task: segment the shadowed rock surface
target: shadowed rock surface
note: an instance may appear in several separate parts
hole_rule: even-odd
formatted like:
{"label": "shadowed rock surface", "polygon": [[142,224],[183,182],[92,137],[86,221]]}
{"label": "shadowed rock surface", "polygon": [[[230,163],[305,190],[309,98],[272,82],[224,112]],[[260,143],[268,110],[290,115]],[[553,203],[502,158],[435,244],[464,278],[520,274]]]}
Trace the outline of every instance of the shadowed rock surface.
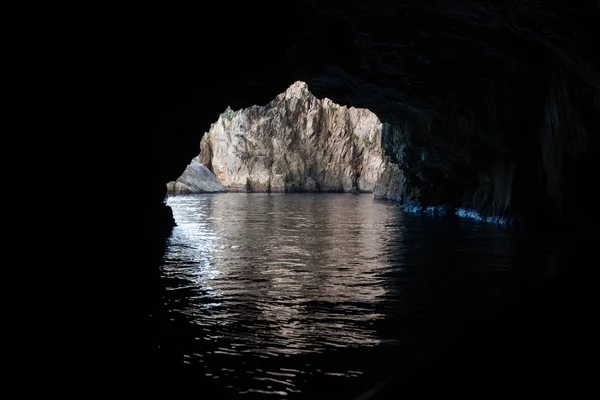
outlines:
{"label": "shadowed rock surface", "polygon": [[398,165],[391,163],[386,163],[386,165],[383,172],[375,186],[373,191],[375,199],[399,201],[402,199],[403,191],[406,184],[406,181]]}

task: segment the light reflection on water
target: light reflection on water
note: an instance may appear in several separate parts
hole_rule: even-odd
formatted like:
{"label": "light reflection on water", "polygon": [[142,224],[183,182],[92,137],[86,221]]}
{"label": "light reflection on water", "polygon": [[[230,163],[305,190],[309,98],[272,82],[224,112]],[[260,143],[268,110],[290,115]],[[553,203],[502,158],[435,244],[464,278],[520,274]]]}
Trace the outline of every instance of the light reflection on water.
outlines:
{"label": "light reflection on water", "polygon": [[337,386],[359,378],[373,367],[345,355],[348,351],[375,349],[405,341],[414,321],[436,315],[452,316],[461,313],[473,303],[490,296],[506,297],[511,294],[510,271],[512,251],[506,230],[463,221],[451,229],[425,229],[421,218],[407,215],[391,203],[376,201],[369,195],[329,194],[235,194],[174,196],[168,199],[177,224],[167,246],[162,272],[166,289],[165,302],[171,320],[185,327],[193,342],[182,341],[181,336],[165,334],[163,346],[175,348],[181,363],[193,365],[204,371],[207,379],[220,379],[220,387],[233,393],[269,393],[282,396],[299,394],[309,382],[336,382]]}
{"label": "light reflection on water", "polygon": [[[175,229],[165,256],[164,275],[170,283],[168,291],[184,291],[189,301],[173,307],[174,311],[196,318],[201,325],[217,319],[224,324],[243,324],[246,336],[269,341],[268,352],[293,354],[319,351],[328,346],[371,345],[379,343],[374,331],[368,328],[368,322],[383,317],[373,307],[386,292],[380,273],[390,266],[385,253],[387,238],[385,227],[398,226],[399,213],[382,211],[395,209],[390,204],[375,202],[367,196],[257,195],[230,194],[232,195],[180,196],[169,198],[178,225]],[[228,304],[227,311],[218,309],[224,302]]]}

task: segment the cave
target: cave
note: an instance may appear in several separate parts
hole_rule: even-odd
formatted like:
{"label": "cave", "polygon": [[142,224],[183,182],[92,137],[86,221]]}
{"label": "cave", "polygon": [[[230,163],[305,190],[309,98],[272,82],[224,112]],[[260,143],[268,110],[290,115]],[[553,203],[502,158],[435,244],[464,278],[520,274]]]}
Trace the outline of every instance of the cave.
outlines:
{"label": "cave", "polygon": [[[135,344],[141,353],[127,367],[146,377],[142,384],[144,390],[177,392],[179,383],[195,379],[193,374],[164,362],[152,345],[162,331],[148,315],[159,313],[162,285],[158,271],[175,219],[165,202],[166,184],[178,178],[196,153],[200,137],[227,107],[236,109],[267,104],[296,80],[304,81],[317,97],[373,111],[388,127],[382,138],[385,152],[402,169],[405,178],[397,203],[406,206],[416,205],[422,210],[441,206],[473,210],[494,220],[510,220],[526,248],[536,247],[546,238],[560,247],[554,273],[547,277],[524,282],[523,297],[468,326],[487,327],[450,340],[385,385],[373,398],[395,398],[405,390],[420,392],[474,393],[480,390],[553,392],[557,388],[570,388],[586,376],[586,368],[578,357],[587,350],[585,306],[590,296],[588,258],[597,229],[589,215],[593,211],[594,185],[593,162],[600,125],[600,52],[598,48],[600,5],[597,1],[570,2],[533,0],[510,2],[457,1],[452,2],[430,1],[302,1],[291,3],[216,4],[191,10],[145,8],[129,21],[124,37],[130,38],[135,84],[133,99],[144,127],[138,139],[150,145],[143,167],[143,189],[136,197],[146,220],[141,232],[146,250],[135,260],[136,270],[145,278],[135,312],[141,323],[137,336],[147,339]],[[444,247],[449,239],[442,235],[437,238]],[[519,364],[524,352],[528,352],[527,363]]]}

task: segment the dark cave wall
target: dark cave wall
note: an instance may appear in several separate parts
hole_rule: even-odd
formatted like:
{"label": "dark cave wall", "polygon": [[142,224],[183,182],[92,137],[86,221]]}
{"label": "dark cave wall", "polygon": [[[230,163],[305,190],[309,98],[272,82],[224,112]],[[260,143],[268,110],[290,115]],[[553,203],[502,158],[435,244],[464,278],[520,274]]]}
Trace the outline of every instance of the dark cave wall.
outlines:
{"label": "dark cave wall", "polygon": [[[595,135],[598,130],[598,105],[600,91],[578,77],[566,74],[550,79],[539,71],[530,71],[532,77],[525,82],[516,81],[506,91],[493,91],[479,98],[480,103],[462,108],[458,105],[454,112],[443,115],[438,119],[421,121],[421,127],[409,120],[391,123],[388,129],[386,148],[404,172],[406,183],[397,197],[402,201],[421,202],[425,207],[444,204],[476,210],[484,215],[516,217],[537,225],[546,219],[575,221],[582,218],[589,209],[593,186],[589,180],[593,175],[591,156],[595,151]],[[502,99],[509,92],[509,101]],[[534,77],[534,72],[542,75]]]}
{"label": "dark cave wall", "polygon": [[[439,2],[423,2],[395,8],[402,14],[396,16],[387,10],[366,9],[361,18],[353,19],[357,45],[354,49],[361,66],[349,70],[339,66],[314,79],[318,85],[338,87],[349,101],[370,108],[390,124],[387,145],[388,152],[401,166],[406,183],[395,197],[405,202],[416,202],[426,206],[443,204],[473,209],[485,215],[503,215],[516,218],[531,226],[544,224],[544,220],[556,222],[583,223],[585,229],[593,228],[585,220],[584,204],[592,197],[590,181],[593,169],[590,156],[595,152],[594,135],[597,131],[599,91],[598,64],[593,19],[599,16],[597,2],[571,4],[527,1],[503,4],[490,2],[460,2],[441,6]],[[375,93],[367,97],[363,91]]]}
{"label": "dark cave wall", "polygon": [[[150,232],[168,225],[156,215],[168,216],[169,212],[162,204],[166,182],[177,178],[197,151],[201,135],[228,105],[235,109],[268,102],[295,80],[305,80],[316,97],[327,97],[340,104],[371,109],[389,126],[384,140],[387,154],[401,166],[405,181],[397,187],[399,201],[416,201],[426,206],[442,204],[472,208],[484,214],[513,216],[531,226],[549,220],[570,222],[585,230],[593,229],[590,222],[582,218],[593,197],[592,161],[599,127],[599,63],[597,47],[599,2],[526,1],[519,2],[431,1],[319,2],[307,1],[281,6],[265,3],[226,6],[211,13],[201,9],[194,12],[156,10],[155,17],[143,19],[143,35],[136,47],[143,61],[141,93],[148,117],[154,120],[147,203]],[[223,22],[216,30],[208,21],[221,16]]]}

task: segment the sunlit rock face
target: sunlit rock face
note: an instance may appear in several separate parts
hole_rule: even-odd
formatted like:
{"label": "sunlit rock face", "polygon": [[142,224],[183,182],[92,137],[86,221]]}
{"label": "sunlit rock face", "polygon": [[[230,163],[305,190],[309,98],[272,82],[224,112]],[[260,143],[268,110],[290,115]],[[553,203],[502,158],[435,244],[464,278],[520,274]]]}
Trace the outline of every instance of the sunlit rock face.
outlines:
{"label": "sunlit rock face", "polygon": [[[277,192],[371,192],[384,169],[384,156],[381,144],[382,125],[377,116],[368,110],[337,105],[328,99],[318,99],[310,93],[305,82],[296,82],[265,106],[254,106],[236,111],[228,108],[211,127],[201,140],[199,161],[210,169],[228,191]],[[181,179],[188,181],[193,179],[186,170]]]}
{"label": "sunlit rock face", "polygon": [[196,156],[186,168],[183,174],[175,181],[169,182],[167,185],[167,189],[168,193],[178,194],[197,193],[208,193],[221,192],[225,191],[224,187],[216,178],[213,173],[200,163],[198,161]]}

